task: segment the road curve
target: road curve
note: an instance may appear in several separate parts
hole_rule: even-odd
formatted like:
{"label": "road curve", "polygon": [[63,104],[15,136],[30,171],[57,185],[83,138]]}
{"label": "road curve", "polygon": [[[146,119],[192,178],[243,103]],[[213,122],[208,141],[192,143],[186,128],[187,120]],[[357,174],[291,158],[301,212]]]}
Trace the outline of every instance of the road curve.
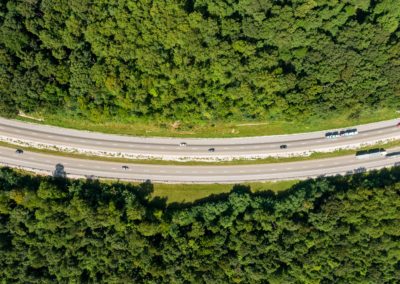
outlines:
{"label": "road curve", "polygon": [[158,183],[236,183],[252,181],[268,181],[281,180],[302,179],[326,175],[343,174],[392,166],[396,163],[400,163],[400,148],[392,149],[391,153],[399,152],[399,154],[390,158],[384,157],[365,159],[357,159],[353,156],[347,156],[325,159],[282,163],[235,166],[175,166],[136,164],[126,164],[129,168],[125,170],[121,167],[125,165],[121,163],[78,159],[31,152],[26,151],[22,154],[17,154],[13,148],[0,147],[0,164],[7,166],[35,171],[39,173],[50,174],[54,171],[56,164],[62,164],[68,177],[74,178],[89,177],[126,180],[131,181],[141,181],[148,180]]}
{"label": "road curve", "polygon": [[[138,159],[153,158],[167,160],[227,160],[244,158],[248,159],[257,158],[300,155],[308,154],[312,152],[326,152],[346,148],[354,148],[375,143],[381,141],[400,139],[400,128],[396,127],[398,119],[351,127],[359,129],[358,135],[333,139],[325,139],[325,133],[330,130],[297,134],[253,137],[212,139],[206,138],[201,139],[191,138],[152,138],[105,134],[93,132],[75,130],[0,118],[0,140],[17,144],[43,148],[55,147],[60,150],[79,152],[105,156],[117,156]],[[187,147],[179,147],[180,142],[187,142]],[[281,144],[286,144],[288,149],[279,149]],[[215,148],[215,152],[209,153],[208,148]]]}

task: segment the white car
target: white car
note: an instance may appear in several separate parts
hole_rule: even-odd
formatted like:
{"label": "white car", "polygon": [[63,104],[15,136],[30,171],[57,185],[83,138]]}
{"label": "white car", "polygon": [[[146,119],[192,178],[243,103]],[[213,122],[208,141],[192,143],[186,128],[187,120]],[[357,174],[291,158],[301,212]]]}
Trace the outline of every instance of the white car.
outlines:
{"label": "white car", "polygon": [[186,147],[187,145],[187,143],[186,142],[182,142],[178,145],[181,147]]}

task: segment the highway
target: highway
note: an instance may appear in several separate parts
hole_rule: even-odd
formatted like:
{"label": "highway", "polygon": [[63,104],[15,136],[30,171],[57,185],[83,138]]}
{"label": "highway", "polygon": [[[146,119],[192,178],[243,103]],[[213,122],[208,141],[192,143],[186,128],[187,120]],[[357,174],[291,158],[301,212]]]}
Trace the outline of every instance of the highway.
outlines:
{"label": "highway", "polygon": [[[227,160],[244,158],[248,159],[255,158],[302,155],[312,152],[326,152],[344,148],[356,148],[360,146],[393,139],[400,139],[400,128],[395,127],[400,120],[398,119],[357,126],[349,127],[358,129],[359,135],[329,139],[325,139],[325,132],[341,130],[337,129],[298,134],[236,138],[208,139],[184,138],[136,137],[106,134],[55,127],[0,118],[0,140],[17,144],[40,148],[55,147],[59,150],[74,151],[95,155],[110,156],[117,156],[136,159],[144,159],[153,158],[167,160]],[[180,142],[188,143],[186,147],[179,147]],[[279,149],[282,144],[287,145],[287,149]],[[208,148],[214,148],[215,152],[209,152]]]}
{"label": "highway", "polygon": [[[87,160],[30,152],[26,151],[22,154],[17,154],[13,148],[0,147],[0,164],[16,168],[20,168],[46,174],[51,174],[59,163],[63,166],[69,178],[91,177],[96,178],[119,179],[129,181],[142,181],[149,180],[156,183],[235,183],[253,181],[264,181],[302,179],[324,175],[347,174],[361,171],[393,166],[396,163],[400,163],[400,153],[391,157],[378,157],[366,159],[356,159],[354,155],[333,158],[295,162],[234,166],[173,166],[138,164],[125,164],[114,162]],[[387,153],[395,153],[400,151],[399,147]],[[127,165],[127,169],[122,168]]]}

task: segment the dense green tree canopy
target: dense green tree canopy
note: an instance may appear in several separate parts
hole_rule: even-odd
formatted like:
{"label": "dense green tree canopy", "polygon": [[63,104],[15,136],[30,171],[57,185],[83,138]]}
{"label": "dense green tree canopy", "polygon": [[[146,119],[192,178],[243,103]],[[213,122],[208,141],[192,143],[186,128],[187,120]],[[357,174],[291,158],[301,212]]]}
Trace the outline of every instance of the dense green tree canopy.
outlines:
{"label": "dense green tree canopy", "polygon": [[0,103],[6,102],[7,107],[1,106],[0,111],[8,115],[15,113],[16,108],[24,111],[43,110],[68,110],[94,119],[101,116],[200,119],[291,117],[317,115],[344,110],[356,112],[364,107],[387,105],[399,105],[400,83],[400,4],[393,0],[370,1],[366,0],[294,0],[290,1],[256,0],[112,0],[94,1],[68,0],[4,0],[0,4]]}
{"label": "dense green tree canopy", "polygon": [[398,283],[400,276],[400,168],[350,177],[339,177],[302,182],[283,194],[277,195],[270,192],[251,194],[245,186],[235,186],[230,194],[201,201],[194,204],[171,204],[167,206],[163,200],[154,200],[149,197],[152,188],[149,182],[138,187],[122,184],[104,184],[93,181],[75,181],[25,176],[3,168],[0,173],[0,279],[5,283],[291,283]]}

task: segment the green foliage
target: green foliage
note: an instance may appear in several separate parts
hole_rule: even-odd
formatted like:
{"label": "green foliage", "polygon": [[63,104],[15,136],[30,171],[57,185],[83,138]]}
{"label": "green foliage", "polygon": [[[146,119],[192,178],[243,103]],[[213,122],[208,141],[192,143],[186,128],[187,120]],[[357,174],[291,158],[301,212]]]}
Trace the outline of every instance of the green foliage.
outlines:
{"label": "green foliage", "polygon": [[366,0],[329,1],[301,0],[292,1],[220,0],[160,0],[156,1],[110,0],[99,1],[57,0],[4,0],[0,5],[0,115],[13,116],[17,109],[24,111],[60,111],[83,116],[94,120],[109,117],[127,117],[187,120],[289,118],[315,116],[324,117],[327,112],[346,111],[368,107],[399,106],[400,42],[400,6],[393,0],[372,1]]}
{"label": "green foliage", "polygon": [[287,283],[395,283],[399,279],[400,247],[400,168],[358,175],[305,181],[278,195],[271,192],[250,193],[249,187],[236,185],[229,194],[215,196],[190,204],[172,204],[167,206],[164,200],[151,199],[152,186],[149,182],[138,186],[115,183],[101,183],[97,181],[69,180],[26,176],[3,167],[0,171],[0,277],[4,283],[65,283]]}

